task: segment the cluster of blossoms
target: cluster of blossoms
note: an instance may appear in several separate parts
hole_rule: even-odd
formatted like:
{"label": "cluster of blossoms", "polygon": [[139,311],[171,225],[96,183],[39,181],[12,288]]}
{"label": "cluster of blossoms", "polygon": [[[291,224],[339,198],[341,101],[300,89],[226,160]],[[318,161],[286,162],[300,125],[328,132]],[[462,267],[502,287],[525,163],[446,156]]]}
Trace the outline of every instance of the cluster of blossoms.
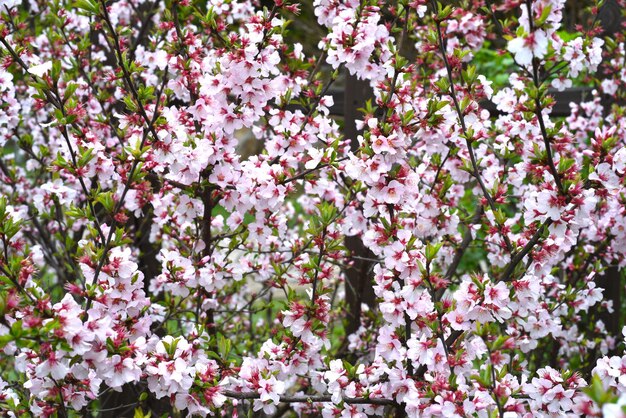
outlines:
{"label": "cluster of blossoms", "polygon": [[[626,400],[626,345],[619,333],[622,286],[618,269],[626,265],[626,53],[624,33],[605,38],[596,4],[588,8],[591,16],[572,36],[563,25],[566,0],[466,1],[463,9],[428,0],[261,1],[28,0],[3,2],[0,18],[0,416],[66,417],[98,410],[128,415],[279,416],[365,417],[369,416],[488,417],[618,416]],[[513,63],[503,84],[481,74],[480,53],[493,46]],[[577,85],[594,86],[565,116],[555,115],[556,92]],[[345,90],[343,120],[337,116],[341,89]]]}

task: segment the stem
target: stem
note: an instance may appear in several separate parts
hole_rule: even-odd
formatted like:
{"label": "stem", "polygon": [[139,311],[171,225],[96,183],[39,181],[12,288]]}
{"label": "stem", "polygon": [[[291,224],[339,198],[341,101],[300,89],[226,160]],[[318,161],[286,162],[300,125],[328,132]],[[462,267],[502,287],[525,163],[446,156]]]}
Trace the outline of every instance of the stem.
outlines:
{"label": "stem", "polygon": [[[289,183],[293,181],[299,180],[314,172],[330,166],[332,163],[322,163],[311,169],[306,170],[298,174],[293,176],[294,177],[287,178],[279,182],[278,184],[283,185]],[[344,157],[333,161],[336,163],[345,161],[349,159],[348,157]]]}

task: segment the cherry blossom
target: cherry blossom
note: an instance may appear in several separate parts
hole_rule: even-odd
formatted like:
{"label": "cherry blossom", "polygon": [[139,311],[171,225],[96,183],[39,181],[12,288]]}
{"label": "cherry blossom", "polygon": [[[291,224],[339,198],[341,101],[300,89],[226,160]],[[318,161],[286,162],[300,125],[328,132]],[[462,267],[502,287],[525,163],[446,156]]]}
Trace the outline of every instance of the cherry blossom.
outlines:
{"label": "cherry blossom", "polygon": [[[626,390],[625,342],[614,321],[623,308],[612,281],[626,262],[626,125],[622,94],[626,85],[624,35],[604,38],[597,7],[590,8],[573,34],[567,31],[565,0],[510,2],[468,1],[463,8],[444,2],[363,0],[170,2],[63,0],[55,2],[4,2],[0,15],[0,304],[0,410],[7,416],[71,416],[108,410],[141,415],[240,416],[291,412],[299,416],[350,417],[397,415],[436,417],[620,416]],[[593,85],[566,117],[554,90]],[[509,65],[495,78],[482,58],[486,51]]]}

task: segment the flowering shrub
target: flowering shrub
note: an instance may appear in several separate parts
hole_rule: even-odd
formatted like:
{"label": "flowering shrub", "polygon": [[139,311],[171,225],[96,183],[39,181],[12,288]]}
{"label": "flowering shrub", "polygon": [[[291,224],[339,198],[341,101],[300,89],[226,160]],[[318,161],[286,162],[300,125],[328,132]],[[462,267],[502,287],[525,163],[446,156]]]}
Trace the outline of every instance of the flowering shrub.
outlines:
{"label": "flowering shrub", "polygon": [[[337,417],[395,416],[495,417],[617,416],[626,402],[625,339],[610,332],[602,319],[619,308],[596,281],[607,267],[626,265],[626,113],[620,103],[626,90],[624,35],[604,39],[594,5],[588,25],[566,40],[560,34],[565,0],[466,1],[463,8],[424,0],[315,0],[311,6],[323,35],[313,56],[290,38],[291,21],[300,19],[300,3],[278,0],[265,9],[255,1],[127,0],[7,0],[0,11],[0,350],[0,407],[3,416],[88,416],[95,413],[241,416],[282,415]],[[333,116],[330,89],[345,73],[372,86],[373,98],[363,104],[355,138],[343,134],[347,122]],[[504,87],[495,90],[471,63],[486,41],[499,45],[516,66]],[[347,272],[358,261],[367,263],[365,286],[372,286],[377,302],[362,307],[359,319],[346,316]],[[565,118],[553,117],[553,89],[562,90],[581,78],[596,89]],[[361,254],[344,243],[355,237],[372,253]],[[244,141],[258,143],[259,152],[243,152]],[[490,99],[498,110],[492,115],[481,106]],[[347,321],[356,321],[357,332],[346,333]]]}

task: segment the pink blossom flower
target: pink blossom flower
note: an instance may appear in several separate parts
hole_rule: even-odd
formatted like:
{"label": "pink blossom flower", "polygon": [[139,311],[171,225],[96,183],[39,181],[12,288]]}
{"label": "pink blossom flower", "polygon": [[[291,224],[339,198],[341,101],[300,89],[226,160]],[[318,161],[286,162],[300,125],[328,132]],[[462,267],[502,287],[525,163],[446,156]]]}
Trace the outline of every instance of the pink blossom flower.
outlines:
{"label": "pink blossom flower", "polygon": [[547,52],[548,46],[548,39],[545,32],[540,29],[521,37],[517,37],[508,42],[508,50],[515,55],[515,61],[520,65],[526,66],[530,64],[533,58],[542,59]]}

